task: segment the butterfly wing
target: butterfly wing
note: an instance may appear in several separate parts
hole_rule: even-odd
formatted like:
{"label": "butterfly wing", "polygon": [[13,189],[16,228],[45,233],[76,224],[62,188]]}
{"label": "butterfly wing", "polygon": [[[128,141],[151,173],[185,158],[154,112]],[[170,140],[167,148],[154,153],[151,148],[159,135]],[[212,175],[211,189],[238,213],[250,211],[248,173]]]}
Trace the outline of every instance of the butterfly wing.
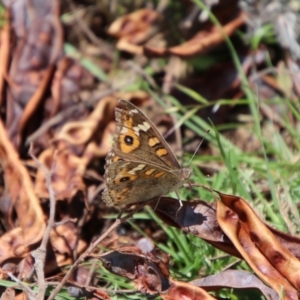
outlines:
{"label": "butterfly wing", "polygon": [[179,169],[180,167],[179,163],[173,152],[164,139],[149,119],[135,106],[131,103],[125,100],[119,100],[118,105],[115,111],[116,121],[116,131],[114,136],[113,147],[116,155],[128,160],[149,163],[164,168]]}
{"label": "butterfly wing", "polygon": [[[181,179],[175,174],[165,169],[144,163],[120,160],[118,161],[111,161],[107,164],[105,173],[106,187],[102,195],[102,199],[106,202],[107,205],[112,205],[117,206],[146,201],[170,192],[176,186],[177,186]],[[112,160],[119,159],[119,156],[112,156],[110,151],[110,153]]]}
{"label": "butterfly wing", "polygon": [[113,141],[113,147],[108,154],[106,158],[105,174],[106,188],[102,195],[103,200],[109,205],[117,206],[146,201],[168,193],[179,188],[190,175],[191,171],[189,168],[181,168],[174,154],[164,139],[152,123],[139,109],[129,102],[124,100],[119,100],[118,106],[115,111],[116,117],[116,130]]}

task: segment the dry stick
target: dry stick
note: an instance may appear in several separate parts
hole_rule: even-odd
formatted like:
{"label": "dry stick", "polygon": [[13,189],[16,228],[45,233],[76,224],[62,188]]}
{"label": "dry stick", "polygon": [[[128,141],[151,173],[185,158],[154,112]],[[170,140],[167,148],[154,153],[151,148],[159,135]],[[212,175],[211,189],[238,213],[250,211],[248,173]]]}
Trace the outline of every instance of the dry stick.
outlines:
{"label": "dry stick", "polygon": [[[91,253],[100,242],[105,238],[116,228],[122,223],[124,222],[132,216],[137,210],[137,209],[134,209],[134,210],[124,217],[120,219],[121,218],[117,218],[113,224],[108,228],[106,232],[101,235],[94,243],[91,243],[87,250],[77,259],[61,281],[52,292],[47,300],[53,300],[57,294],[66,283],[74,271],[77,267],[85,258],[91,254]],[[139,205],[138,209],[140,209],[141,208]]]}
{"label": "dry stick", "polygon": [[[120,290],[114,290],[110,289],[102,288],[91,286],[84,284],[80,284],[76,282],[72,282],[72,286],[74,286],[80,288],[85,289],[88,291],[98,291],[102,292],[118,294],[122,294],[127,293],[125,294],[135,293],[139,291],[137,289],[131,290],[124,290],[118,289]],[[52,281],[47,283],[50,286],[56,286],[60,283],[57,281]]]}
{"label": "dry stick", "polygon": [[85,281],[85,286],[89,286],[90,282],[91,283],[93,276],[93,275],[98,264],[98,259],[94,259],[92,262],[91,266],[88,273],[87,277]]}
{"label": "dry stick", "polygon": [[98,291],[107,293],[122,294],[128,294],[135,293],[139,290],[113,290],[109,289],[101,288],[90,286],[86,284],[82,285],[75,282],[71,283],[76,287],[87,290],[89,292],[93,291],[97,292]]}
{"label": "dry stick", "polygon": [[23,291],[25,291],[27,294],[30,300],[32,299],[32,300],[36,299],[35,296],[36,296],[34,292],[30,289],[31,288],[22,282],[17,278],[10,272],[8,272],[7,275],[14,281],[19,285],[22,287]]}
{"label": "dry stick", "polygon": [[48,171],[44,165],[37,159],[33,153],[32,144],[29,151],[29,154],[36,164],[38,168],[42,170],[45,176],[46,181],[46,185],[48,189],[49,194],[50,208],[48,224],[45,231],[40,247],[31,253],[35,260],[35,269],[37,274],[38,280],[38,286],[39,286],[36,300],[43,300],[45,296],[45,292],[47,287],[46,281],[45,283],[44,269],[46,254],[46,248],[50,237],[50,233],[52,229],[55,225],[55,203],[56,205],[55,198],[55,193],[51,182],[51,178],[55,168],[55,159],[56,153],[54,153],[54,163],[53,163],[50,171]]}
{"label": "dry stick", "polygon": [[70,218],[59,222],[55,222],[55,227],[63,225],[70,222],[73,223],[75,223],[79,220],[76,218]]}

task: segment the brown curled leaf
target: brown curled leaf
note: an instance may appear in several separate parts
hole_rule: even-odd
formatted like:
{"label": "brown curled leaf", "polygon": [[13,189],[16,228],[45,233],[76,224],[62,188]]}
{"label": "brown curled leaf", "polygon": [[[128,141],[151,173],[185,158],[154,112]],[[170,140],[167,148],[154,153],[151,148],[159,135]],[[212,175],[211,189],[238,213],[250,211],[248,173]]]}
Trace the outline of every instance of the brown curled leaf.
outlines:
{"label": "brown curled leaf", "polygon": [[139,54],[143,51],[142,47],[136,45],[144,42],[154,34],[157,30],[153,25],[158,21],[161,16],[158,12],[150,9],[145,8],[126,15],[121,17],[112,23],[109,28],[108,31],[109,34],[118,38],[117,49],[127,51],[131,53]]}
{"label": "brown curled leaf", "polygon": [[155,294],[165,291],[169,288],[169,280],[167,271],[168,269],[168,260],[162,261],[149,252],[142,252],[142,250],[137,247],[131,246],[133,247],[124,247],[111,251],[100,256],[100,258],[105,268],[114,273],[135,281],[137,287],[142,293]]}
{"label": "brown curled leaf", "polygon": [[243,257],[259,277],[276,291],[280,296],[283,291],[284,299],[294,300],[298,299],[296,290],[292,286],[273,266],[263,254],[259,250],[251,239],[249,235],[242,225],[237,214],[227,207],[221,202],[217,201],[217,216],[218,222],[224,232],[232,242]]}
{"label": "brown curled leaf", "polygon": [[190,300],[195,300],[199,299],[204,300],[212,300],[216,299],[209,294],[203,289],[199,287],[193,285],[189,283],[182,282],[173,280],[170,280],[171,284],[170,288],[168,290],[167,294],[161,294],[161,297],[165,300],[181,299]]}
{"label": "brown curled leaf", "polygon": [[104,124],[106,125],[109,120],[115,106],[117,102],[117,98],[113,96],[102,98],[99,102],[93,111],[85,120],[69,122],[64,125],[57,135],[55,140],[63,140],[72,145],[82,145],[90,141],[93,135],[98,131],[103,130]]}
{"label": "brown curled leaf", "polygon": [[0,300],[13,300],[15,297],[15,290],[12,288],[6,288],[4,292],[2,294]]}
{"label": "brown curled leaf", "polygon": [[[4,172],[4,176],[5,186],[7,193],[11,198],[11,202],[16,212],[19,226],[12,231],[8,232],[1,237],[0,246],[5,246],[8,240],[14,239],[14,245],[11,250],[14,252],[15,256],[22,256],[27,254],[27,247],[39,241],[44,233],[45,225],[44,216],[40,206],[39,200],[34,192],[33,185],[27,170],[24,166],[12,144],[8,139],[4,128],[2,122],[0,122],[0,162]],[[2,255],[0,262],[13,252],[9,254],[0,251]],[[16,237],[15,232],[19,232]]]}
{"label": "brown curled leaf", "polygon": [[188,41],[178,46],[167,48],[157,48],[148,46],[144,46],[144,54],[150,57],[157,56],[174,55],[182,57],[190,57],[198,55],[202,55],[217,47],[219,45],[224,42],[226,36],[231,36],[235,30],[241,26],[245,23],[245,17],[244,13],[240,13],[236,18],[225,25],[221,28],[216,25],[207,31],[201,31]]}
{"label": "brown curled leaf", "polygon": [[286,233],[273,228],[267,224],[265,224],[269,229],[276,237],[281,244],[289,251],[294,254],[297,259],[300,259],[300,246],[299,248],[300,242],[300,238],[296,236],[292,235]]}
{"label": "brown curled leaf", "polygon": [[22,228],[18,227],[11,230],[4,234],[0,237],[0,251],[1,249],[0,261],[1,263],[6,260],[12,258],[16,258],[14,257],[21,258],[26,257],[30,252],[28,247],[24,247],[23,241],[24,241],[23,233]]}
{"label": "brown curled leaf", "polygon": [[257,215],[247,202],[240,198],[235,196],[218,193],[223,203],[231,209],[238,215],[241,225],[256,246],[270,262],[276,270],[278,270],[292,285],[298,289],[300,289],[300,262],[287,248],[282,245],[276,237]]}
{"label": "brown curled leaf", "polygon": [[[56,199],[66,199],[70,200],[80,191],[85,195],[85,185],[83,181],[83,176],[87,163],[86,159],[79,157],[72,153],[65,143],[61,142],[56,148],[50,147],[41,153],[38,160],[50,171],[54,165],[53,173],[51,179],[52,186],[54,190]],[[43,170],[37,169],[35,191],[38,197],[49,198],[49,193],[46,184],[45,176]]]}
{"label": "brown curled leaf", "polygon": [[160,218],[165,222],[172,226],[180,228],[186,232],[198,236],[214,246],[230,254],[240,257],[239,253],[229,239],[224,234],[217,222],[215,208],[215,204],[208,203],[200,200],[196,201],[186,201],[182,202],[182,207],[177,199],[166,197],[162,197],[157,204],[155,201],[150,204]]}
{"label": "brown curled leaf", "polygon": [[157,31],[155,24],[160,18],[160,14],[158,12],[148,9],[142,9],[122,17],[117,20],[111,24],[110,28],[108,29],[108,33],[119,38],[116,46],[118,50],[126,51],[133,54],[143,54],[143,48],[140,44],[144,43],[156,33]]}
{"label": "brown curled leaf", "polygon": [[264,295],[267,300],[280,300],[279,295],[275,291],[264,284],[261,280],[251,273],[247,271],[241,270],[231,270],[229,269],[216,274],[194,280],[189,283],[200,287],[208,291],[213,291],[218,290],[222,288],[247,289],[247,290],[252,289],[256,289],[260,291]]}

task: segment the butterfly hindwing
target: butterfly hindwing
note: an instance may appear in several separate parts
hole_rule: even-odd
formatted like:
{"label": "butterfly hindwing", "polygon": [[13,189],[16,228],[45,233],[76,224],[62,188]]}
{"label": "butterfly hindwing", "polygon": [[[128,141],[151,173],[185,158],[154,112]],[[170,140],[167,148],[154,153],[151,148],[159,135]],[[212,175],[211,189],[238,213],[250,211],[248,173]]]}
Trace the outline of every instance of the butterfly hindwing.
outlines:
{"label": "butterfly hindwing", "polygon": [[162,195],[167,190],[171,190],[180,180],[177,175],[170,172],[164,169],[144,163],[128,161],[116,161],[108,165],[105,173],[106,183],[106,187],[102,197],[107,204],[111,203],[116,205],[132,203],[145,201]]}

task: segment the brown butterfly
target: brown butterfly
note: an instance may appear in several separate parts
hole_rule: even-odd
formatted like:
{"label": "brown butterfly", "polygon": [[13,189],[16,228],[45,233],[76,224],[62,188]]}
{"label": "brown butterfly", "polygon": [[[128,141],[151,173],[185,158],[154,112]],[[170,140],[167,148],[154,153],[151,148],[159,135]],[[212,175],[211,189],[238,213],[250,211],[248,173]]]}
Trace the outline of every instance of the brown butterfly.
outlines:
{"label": "brown butterfly", "polygon": [[125,100],[119,100],[118,105],[115,110],[116,126],[116,130],[113,137],[113,145],[106,158],[105,175],[106,187],[102,195],[103,200],[110,206],[118,206],[141,202],[160,197],[178,189],[185,183],[192,173],[192,169],[188,167],[181,168],[177,159],[170,147],[151,121],[135,106],[131,103]]}

